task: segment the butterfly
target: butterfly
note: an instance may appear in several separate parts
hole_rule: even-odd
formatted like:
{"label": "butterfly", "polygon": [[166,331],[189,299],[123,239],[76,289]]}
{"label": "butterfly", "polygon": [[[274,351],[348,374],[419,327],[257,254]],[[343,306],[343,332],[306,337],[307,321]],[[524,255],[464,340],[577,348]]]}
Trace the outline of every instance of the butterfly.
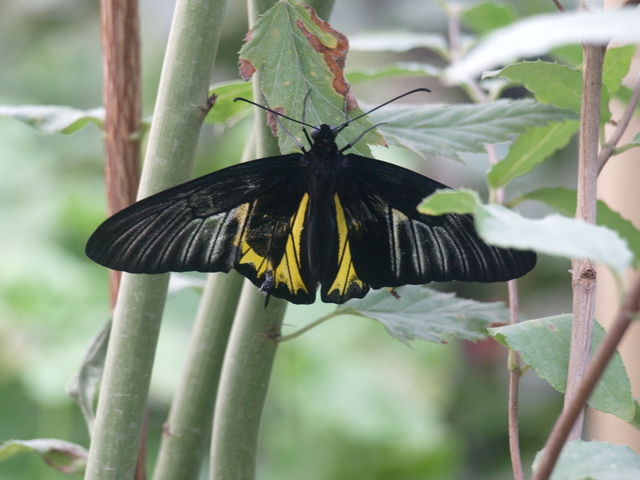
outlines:
{"label": "butterfly", "polygon": [[[300,124],[311,147],[300,146],[301,152],[259,159],[225,168],[158,193],[133,204],[104,221],[91,236],[86,247],[87,256],[103,266],[132,273],[154,274],[185,271],[228,272],[234,268],[260,289],[267,301],[271,295],[296,304],[313,304],[318,287],[323,302],[341,304],[352,298],[363,298],[370,289],[455,280],[485,282],[507,281],[524,275],[536,265],[536,253],[489,246],[478,236],[472,215],[450,214],[431,216],[417,212],[417,206],[425,197],[446,186],[420,174],[393,164],[354,154],[344,154],[366,131],[341,149],[336,144],[336,136],[355,119],[351,119],[336,128],[325,124],[314,127],[252,102],[244,100]],[[382,104],[379,108],[416,90]]]}

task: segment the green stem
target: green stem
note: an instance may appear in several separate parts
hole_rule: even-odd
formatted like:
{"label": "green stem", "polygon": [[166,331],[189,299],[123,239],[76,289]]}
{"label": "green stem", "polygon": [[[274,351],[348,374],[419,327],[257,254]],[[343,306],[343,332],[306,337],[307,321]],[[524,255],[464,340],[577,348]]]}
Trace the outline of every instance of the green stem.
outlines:
{"label": "green stem", "polygon": [[286,308],[286,301],[272,297],[268,308],[264,308],[264,296],[250,283],[245,281],[240,303],[229,340],[219,387],[213,425],[210,480],[251,480],[255,478],[256,456],[260,423],[273,363],[277,347],[276,340]]}
{"label": "green stem", "polygon": [[155,480],[189,480],[198,478],[210,431],[219,379],[227,344],[241,289],[243,277],[234,272],[228,274],[216,273],[208,276],[193,331],[180,383],[175,393],[165,430],[153,478]]}
{"label": "green stem", "polygon": [[[124,274],[114,315],[113,326],[98,405],[97,414],[85,479],[92,480],[127,480],[133,477],[158,333],[165,300],[168,275],[128,275]],[[178,0],[161,78],[157,104],[154,115],[138,197],[144,197],[187,179],[190,174],[200,129],[205,113],[196,106],[206,105],[209,82],[215,58],[225,4],[224,0]]]}

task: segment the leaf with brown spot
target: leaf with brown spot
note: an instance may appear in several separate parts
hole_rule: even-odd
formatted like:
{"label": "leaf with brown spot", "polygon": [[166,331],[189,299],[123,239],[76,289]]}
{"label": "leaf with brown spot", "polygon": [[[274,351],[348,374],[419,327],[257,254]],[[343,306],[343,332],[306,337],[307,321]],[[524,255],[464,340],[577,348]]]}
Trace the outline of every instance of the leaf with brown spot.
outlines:
{"label": "leaf with brown spot", "polygon": [[[248,79],[256,70],[260,71],[263,91],[271,108],[295,119],[302,119],[304,114],[305,122],[312,125],[328,124],[339,125],[345,121],[344,109],[349,109],[351,118],[362,114],[344,76],[344,69],[348,47],[348,39],[318,17],[313,9],[304,5],[284,0],[277,3],[258,19],[240,53],[240,70],[243,78]],[[364,118],[354,122],[338,136],[338,145],[342,146],[354,140],[363,131],[373,126],[369,119]],[[364,136],[350,152],[371,156],[367,144],[384,144],[382,137],[373,130]],[[284,154],[300,150],[282,129],[278,129],[280,149]],[[302,145],[307,143],[300,126],[285,119],[281,119],[284,125]],[[303,108],[304,98],[309,93],[304,113]]]}

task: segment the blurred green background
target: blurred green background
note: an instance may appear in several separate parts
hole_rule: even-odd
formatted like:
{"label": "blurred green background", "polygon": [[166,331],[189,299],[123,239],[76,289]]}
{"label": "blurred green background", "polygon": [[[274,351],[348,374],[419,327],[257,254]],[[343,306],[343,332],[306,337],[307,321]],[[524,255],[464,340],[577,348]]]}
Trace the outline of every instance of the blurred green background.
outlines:
{"label": "blurred green background", "polygon": [[[492,341],[475,344],[456,342],[446,345],[415,343],[412,350],[387,336],[382,326],[363,319],[340,317],[280,347],[264,418],[258,479],[487,479],[511,479],[507,440],[507,386],[506,351]],[[0,443],[10,439],[59,438],[89,446],[88,434],[78,409],[65,395],[63,387],[78,367],[89,340],[108,318],[107,271],[84,257],[85,240],[105,216],[101,133],[92,126],[70,136],[44,137],[15,120],[0,117]],[[83,109],[101,105],[102,74],[98,2],[79,0],[4,0],[0,6],[0,104],[58,104]],[[185,351],[198,299],[197,291],[186,290],[168,299],[150,397],[150,470]],[[446,18],[437,6],[422,0],[354,0],[336,2],[333,26],[346,34],[375,29],[410,29],[422,32],[446,32]],[[561,396],[530,372],[521,383],[521,436],[525,465],[529,465],[561,407]],[[144,115],[151,114],[173,8],[172,0],[141,1]],[[536,271],[521,282],[524,314],[539,316],[571,310],[568,261],[542,259]],[[375,149],[377,157],[400,162],[452,186],[482,187],[486,162],[481,156],[470,156],[465,164],[435,158],[425,162],[399,150]],[[201,174],[239,161],[249,123],[245,120],[227,128],[204,126],[195,173]],[[247,30],[245,2],[230,2],[213,82],[237,79],[237,54]],[[571,185],[575,165],[572,155],[560,155],[515,185],[529,191],[541,185]],[[51,480],[64,478],[34,455],[22,455],[0,464],[1,480]],[[353,53],[347,61],[350,68],[384,65],[392,61],[443,62],[421,49],[402,54]],[[357,96],[373,104],[426,82],[415,78],[408,82],[368,82],[353,87]],[[454,286],[461,295],[483,300],[505,299],[507,286],[461,285]],[[300,326],[334,307],[320,304],[309,307],[291,306],[284,324]],[[467,101],[462,93],[429,80],[433,101]],[[553,9],[552,1],[517,2],[520,16]]]}

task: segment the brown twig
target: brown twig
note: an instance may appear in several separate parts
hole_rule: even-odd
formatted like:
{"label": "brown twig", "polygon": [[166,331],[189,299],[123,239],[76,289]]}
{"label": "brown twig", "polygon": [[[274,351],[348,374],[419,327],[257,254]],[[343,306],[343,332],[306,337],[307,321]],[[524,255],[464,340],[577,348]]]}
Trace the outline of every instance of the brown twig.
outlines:
{"label": "brown twig", "polygon": [[553,0],[554,5],[555,4],[559,11],[564,12],[566,12],[566,10],[565,8],[559,0]]}
{"label": "brown twig", "polygon": [[[576,218],[594,224],[596,217],[596,205],[598,148],[600,125],[600,111],[603,61],[606,46],[583,45],[584,57],[583,85],[579,151]],[[572,260],[573,315],[569,364],[565,401],[565,405],[570,402],[576,388],[580,382],[590,358],[592,333],[594,317],[596,281],[596,271],[594,263],[586,259]],[[580,438],[582,431],[582,416],[580,416],[568,440]]]}
{"label": "brown twig", "polygon": [[[101,24],[103,52],[103,101],[105,109],[105,176],[107,195],[107,212],[109,216],[134,202],[140,177],[140,146],[138,136],[141,112],[140,102],[140,52],[138,10],[137,0],[101,0]],[[121,272],[112,272],[110,277],[111,307],[115,305]]]}
{"label": "brown twig", "polygon": [[566,404],[551,433],[545,445],[542,457],[531,480],[547,480],[558,458],[564,443],[571,429],[604,371],[609,361],[615,352],[623,336],[634,317],[640,310],[640,270],[635,275],[632,283],[623,300],[622,304],[612,325],[596,352],[570,402]]}
{"label": "brown twig", "polygon": [[598,173],[600,172],[613,153],[615,148],[628,127],[628,126],[640,99],[640,75],[639,75],[628,105],[627,105],[623,114],[617,125],[616,129],[608,141],[601,150],[598,157]]}
{"label": "brown twig", "polygon": [[[518,404],[519,380],[521,376],[520,362],[519,355],[514,351],[510,351],[510,358],[509,393],[508,403],[509,401],[508,424],[509,444],[512,467],[514,476],[514,480],[524,480],[524,475],[522,465],[519,443]],[[510,317],[510,324],[516,324],[519,320],[519,308],[517,280],[510,280],[508,283],[509,301]]]}

